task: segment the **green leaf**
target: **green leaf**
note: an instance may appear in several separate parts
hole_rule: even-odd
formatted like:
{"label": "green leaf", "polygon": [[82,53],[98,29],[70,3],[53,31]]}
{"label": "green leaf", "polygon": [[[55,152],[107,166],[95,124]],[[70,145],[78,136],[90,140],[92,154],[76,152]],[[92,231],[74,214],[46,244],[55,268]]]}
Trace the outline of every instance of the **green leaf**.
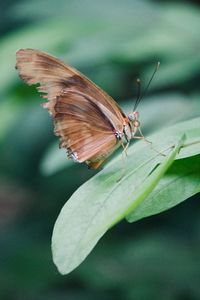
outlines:
{"label": "green leaf", "polygon": [[[191,156],[195,161],[197,150],[200,154],[200,142],[197,138],[199,130],[198,125],[200,122],[200,118],[196,118],[173,126],[172,127],[154,135],[150,138],[153,142],[153,147],[165,154],[165,157],[155,152],[150,146],[140,142],[130,148],[124,175],[119,157],[110,162],[106,168],[78,189],[64,206],[56,222],[53,233],[52,242],[53,259],[59,271],[63,274],[67,274],[79,265],[83,261],[106,231],[119,221],[131,213],[139,207],[150,194],[163,176],[176,157],[180,149],[184,152],[184,149],[188,149],[184,154],[178,154],[183,157]],[[194,194],[194,190],[188,189],[185,194],[187,198],[192,194]],[[174,205],[183,200],[183,191],[180,199],[174,199]],[[191,146],[194,142],[198,145],[195,149]],[[144,217],[143,210],[141,216],[137,215],[137,219]],[[159,210],[156,205],[155,213]],[[187,137],[183,141],[183,135]],[[185,160],[179,159],[180,163]],[[153,214],[153,207],[150,212]],[[180,175],[178,172],[177,179]],[[176,146],[173,150],[174,144]]]}
{"label": "green leaf", "polygon": [[139,219],[152,215],[159,213],[172,207],[176,205],[197,193],[200,192],[200,154],[196,157],[192,157],[185,159],[181,160],[177,160],[171,167],[160,181],[152,193],[134,210],[125,218],[130,222],[133,222]]}
{"label": "green leaf", "polygon": [[[168,147],[166,150],[167,155],[164,157],[145,147],[134,159],[129,159],[128,166],[126,173],[120,180],[122,174],[121,166],[115,164],[104,170],[77,190],[63,208],[56,222],[53,233],[52,242],[53,259],[59,270],[63,274],[67,274],[75,268],[82,262],[105,232],[112,226],[119,221],[137,205],[152,191],[156,184],[173,161],[182,144],[183,139],[176,141],[177,146],[173,150]],[[159,164],[161,165],[154,170],[154,168]]]}
{"label": "green leaf", "polygon": [[[185,133],[186,135],[186,140],[184,144],[176,158],[176,159],[180,159],[196,155],[200,153],[200,128],[199,126],[200,122],[200,118],[193,118],[195,119],[188,120],[184,122],[178,123],[155,134],[154,134],[148,138],[153,144],[153,148],[162,152],[162,149],[164,149],[174,140]],[[135,150],[136,151],[140,151],[143,147],[143,143],[139,143],[134,146]]]}

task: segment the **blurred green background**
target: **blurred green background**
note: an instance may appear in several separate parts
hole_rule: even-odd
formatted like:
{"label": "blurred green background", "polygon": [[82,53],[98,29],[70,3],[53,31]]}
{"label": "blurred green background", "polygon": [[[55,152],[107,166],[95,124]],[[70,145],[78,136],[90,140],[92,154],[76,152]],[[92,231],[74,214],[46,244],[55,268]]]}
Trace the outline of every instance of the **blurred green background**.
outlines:
{"label": "blurred green background", "polygon": [[157,61],[161,61],[161,67],[154,80],[148,94],[139,107],[143,132],[147,134],[182,120],[200,115],[200,8],[197,1],[174,1],[104,0],[100,1],[84,0],[43,0],[8,0],[0,3],[0,67],[1,73],[0,96],[0,278],[0,300],[59,300],[68,299],[73,300],[96,299],[137,300],[160,299],[193,300],[200,299],[200,200],[198,195],[167,212],[130,224],[123,222],[108,232],[81,266],[67,276],[61,276],[52,262],[50,245],[53,225],[62,206],[74,191],[95,173],[82,165],[72,163],[66,160],[64,151],[58,149],[58,141],[54,136],[52,122],[47,112],[40,107],[41,99],[33,87],[28,87],[20,81],[14,68],[16,50],[20,48],[35,48],[51,53],[79,69],[115,98],[126,111],[131,110],[137,93],[134,81],[139,76],[144,86],[153,70]]}

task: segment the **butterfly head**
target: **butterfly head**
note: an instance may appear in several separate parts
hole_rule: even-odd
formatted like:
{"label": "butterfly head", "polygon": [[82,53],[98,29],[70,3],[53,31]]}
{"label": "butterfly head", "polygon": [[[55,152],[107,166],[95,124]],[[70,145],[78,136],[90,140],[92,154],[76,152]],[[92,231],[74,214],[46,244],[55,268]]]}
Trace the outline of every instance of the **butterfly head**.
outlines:
{"label": "butterfly head", "polygon": [[134,111],[128,115],[128,118],[132,128],[132,132],[135,133],[140,126],[140,123],[138,119],[139,117],[139,115],[137,111]]}

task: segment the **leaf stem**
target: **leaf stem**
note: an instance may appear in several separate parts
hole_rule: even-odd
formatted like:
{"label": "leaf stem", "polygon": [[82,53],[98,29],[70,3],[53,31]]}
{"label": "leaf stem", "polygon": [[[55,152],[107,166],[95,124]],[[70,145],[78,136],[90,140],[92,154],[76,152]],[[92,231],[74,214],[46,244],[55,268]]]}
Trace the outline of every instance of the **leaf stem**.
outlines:
{"label": "leaf stem", "polygon": [[181,148],[186,148],[186,147],[200,143],[200,140],[198,140],[193,142],[187,143],[182,145]]}

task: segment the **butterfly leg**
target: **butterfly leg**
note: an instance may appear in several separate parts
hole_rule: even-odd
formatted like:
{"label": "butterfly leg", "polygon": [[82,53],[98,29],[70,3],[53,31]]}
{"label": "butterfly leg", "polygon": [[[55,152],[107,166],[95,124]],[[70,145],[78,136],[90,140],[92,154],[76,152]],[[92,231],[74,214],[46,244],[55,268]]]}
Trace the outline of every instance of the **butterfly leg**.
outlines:
{"label": "butterfly leg", "polygon": [[127,150],[129,146],[130,142],[128,142],[125,147],[124,143],[122,143],[122,147],[123,149],[122,156],[124,152],[127,157],[128,155]]}
{"label": "butterfly leg", "polygon": [[128,155],[127,151],[129,144],[128,142],[125,147],[124,143],[122,143],[122,146],[123,150],[121,156],[122,154],[122,169],[125,170],[126,166],[125,167],[126,161],[127,160],[125,160]]}
{"label": "butterfly leg", "polygon": [[142,132],[140,127],[138,127],[138,130],[141,136],[134,136],[134,138],[138,139],[142,139],[149,144],[150,144],[151,149],[159,154],[163,156],[167,156],[162,152],[153,147],[153,143],[144,136]]}

